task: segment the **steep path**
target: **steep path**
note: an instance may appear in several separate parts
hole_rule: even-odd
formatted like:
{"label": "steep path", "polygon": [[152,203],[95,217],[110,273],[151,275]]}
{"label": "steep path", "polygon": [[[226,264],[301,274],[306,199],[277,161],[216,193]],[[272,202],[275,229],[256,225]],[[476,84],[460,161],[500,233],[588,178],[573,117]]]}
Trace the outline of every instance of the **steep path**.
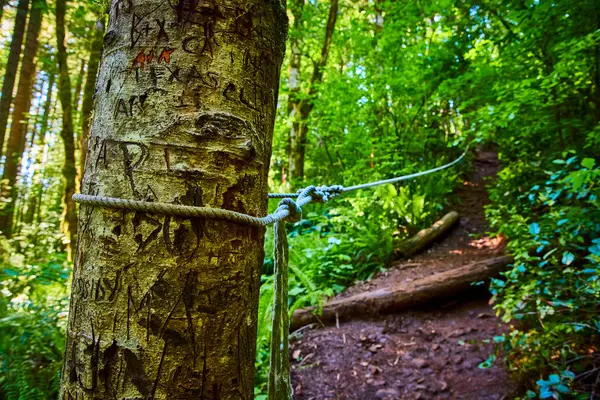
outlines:
{"label": "steep path", "polygon": [[[418,310],[383,316],[368,320],[341,321],[337,324],[303,332],[298,339],[292,341],[292,381],[296,399],[506,399],[514,388],[503,368],[497,362],[490,368],[478,368],[479,364],[493,354],[493,344],[481,342],[506,331],[506,327],[493,315],[485,289],[475,289],[458,297],[435,303]],[[488,202],[485,180],[493,178],[499,169],[499,163],[494,152],[479,152],[474,162],[474,174],[457,193],[458,201],[454,207],[461,215],[460,224],[430,249],[414,258],[393,264],[388,270],[368,282],[357,284],[339,296],[343,297],[387,287],[399,282],[405,282],[500,255],[503,251],[503,242],[484,236],[488,229],[483,208]]]}

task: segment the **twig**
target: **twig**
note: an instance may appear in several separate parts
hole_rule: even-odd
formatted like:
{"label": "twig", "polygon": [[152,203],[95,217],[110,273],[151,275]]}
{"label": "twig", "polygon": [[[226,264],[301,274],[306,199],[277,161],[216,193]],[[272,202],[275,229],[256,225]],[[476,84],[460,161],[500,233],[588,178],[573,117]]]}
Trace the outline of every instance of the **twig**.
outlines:
{"label": "twig", "polygon": [[399,270],[403,270],[412,268],[417,267],[422,265],[422,263],[405,263],[407,264],[403,264],[396,269]]}

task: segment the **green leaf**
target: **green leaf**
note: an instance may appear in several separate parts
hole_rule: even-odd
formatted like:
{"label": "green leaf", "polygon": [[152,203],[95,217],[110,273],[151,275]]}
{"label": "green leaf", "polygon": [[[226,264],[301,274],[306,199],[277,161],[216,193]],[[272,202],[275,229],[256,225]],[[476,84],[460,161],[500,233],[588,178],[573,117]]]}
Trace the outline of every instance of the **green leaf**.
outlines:
{"label": "green leaf", "polygon": [[598,273],[598,270],[591,268],[587,268],[582,271],[584,274],[593,275]]}
{"label": "green leaf", "polygon": [[551,374],[548,379],[549,383],[554,385],[560,383],[560,379],[559,375],[555,374]]}
{"label": "green leaf", "polygon": [[569,370],[565,370],[561,373],[563,377],[570,379],[575,379],[576,375],[571,371]]}
{"label": "green leaf", "polygon": [[481,369],[487,369],[491,367],[493,363],[496,359],[496,356],[494,355],[490,355],[490,357],[488,357],[488,359],[480,363],[478,366]]}
{"label": "green leaf", "polygon": [[592,158],[584,158],[581,163],[582,166],[588,169],[593,169],[593,168],[595,164],[595,160]]}
{"label": "green leaf", "polygon": [[555,387],[555,389],[561,393],[567,394],[565,393],[570,393],[570,389],[566,386],[562,384],[557,384]]}
{"label": "green leaf", "polygon": [[539,224],[535,223],[533,223],[529,225],[529,230],[530,234],[534,235],[538,235],[541,231]]}
{"label": "green leaf", "polygon": [[575,259],[575,257],[573,253],[567,251],[563,253],[562,262],[562,263],[566,265],[570,265]]}

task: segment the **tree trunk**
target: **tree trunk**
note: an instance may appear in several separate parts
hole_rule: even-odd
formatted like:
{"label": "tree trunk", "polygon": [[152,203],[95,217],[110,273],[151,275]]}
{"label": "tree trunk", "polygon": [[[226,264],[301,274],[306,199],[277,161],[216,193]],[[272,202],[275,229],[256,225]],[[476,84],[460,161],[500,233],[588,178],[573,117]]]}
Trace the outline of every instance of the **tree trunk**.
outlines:
{"label": "tree trunk", "polygon": [[75,193],[76,183],[75,150],[71,94],[71,85],[67,61],[67,51],[65,45],[65,24],[66,0],[56,0],[56,21],[57,53],[59,82],[58,87],[59,97],[62,108],[62,125],[61,136],[64,147],[65,162],[62,170],[64,179],[64,206],[62,230],[69,240],[68,245],[69,253],[76,242],[77,228],[77,220],[76,207],[72,197]]}
{"label": "tree trunk", "polygon": [[[113,0],[105,39],[82,191],[88,194],[120,198],[222,208],[259,216],[267,213],[267,179],[281,65],[287,26],[285,6],[276,1],[241,0],[217,1],[210,6],[196,1],[167,2],[160,0]],[[62,399],[252,399],[253,389],[258,299],[263,253],[264,229],[218,220],[180,218],[82,205],[73,281],[62,386]]]}
{"label": "tree trunk", "polygon": [[[34,114],[33,122],[31,118],[28,120],[31,125],[31,133],[29,137],[29,142],[27,146],[28,150],[29,149],[33,148],[38,133],[39,127],[39,119],[42,113],[43,103],[39,100]],[[48,79],[41,79],[40,85],[37,97],[41,98],[43,95],[46,89],[45,85],[48,83]],[[33,158],[30,157],[29,164],[33,163]],[[31,98],[36,98],[35,90]]]}
{"label": "tree trunk", "polygon": [[[44,167],[43,162],[43,158],[45,143],[45,138],[48,131],[49,121],[49,116],[51,112],[53,98],[55,79],[56,75],[53,71],[48,74],[48,85],[44,103],[42,117],[39,125],[39,134],[36,146],[37,150],[35,156],[33,175],[31,179],[32,184],[31,191],[28,201],[27,211],[24,218],[24,223],[33,223],[39,206],[41,202],[43,194],[43,187],[42,178]],[[38,223],[40,222],[38,218]]]}
{"label": "tree trunk", "polygon": [[[75,89],[73,93],[73,114],[76,116],[81,98],[83,85],[83,79],[86,72],[86,59],[81,59],[80,69],[75,84]],[[80,142],[80,132],[78,132],[78,138]]]}
{"label": "tree trunk", "polygon": [[[12,227],[12,231],[13,235],[20,235],[22,226],[22,220],[24,213],[26,195],[28,190],[26,177],[21,176],[21,181],[17,180],[14,185],[16,190],[13,202],[16,213]],[[36,94],[32,90],[25,108],[28,112],[26,115],[25,123],[21,124],[21,142],[19,146],[20,154],[20,159],[26,155],[27,145],[27,137],[30,130],[32,99]],[[27,169],[27,159],[25,162],[25,167],[22,166],[23,161],[20,161],[18,168],[18,175],[22,174],[24,169]],[[33,136],[33,129],[31,133]]]}
{"label": "tree trunk", "polygon": [[0,100],[0,158],[2,155],[2,151],[4,144],[9,114],[13,98],[13,92],[21,51],[25,29],[27,16],[29,5],[29,0],[19,0],[16,13],[14,29],[7,62],[2,89],[2,96]]}
{"label": "tree trunk", "polygon": [[306,147],[308,136],[307,120],[314,106],[312,99],[316,94],[316,86],[321,82],[323,74],[323,68],[326,66],[334,31],[339,7],[338,0],[331,0],[330,9],[320,59],[315,63],[312,75],[308,86],[308,99],[301,100],[296,96],[291,96],[288,105],[288,110],[294,110],[293,123],[289,138],[289,159],[288,166],[290,183],[296,180],[301,181],[304,177]]}
{"label": "tree trunk", "polygon": [[85,167],[86,157],[88,150],[88,142],[90,127],[90,120],[92,112],[95,92],[96,88],[96,80],[102,51],[104,31],[104,17],[102,17],[95,26],[88,64],[84,89],[81,116],[80,166],[82,172]]}
{"label": "tree trunk", "polygon": [[298,132],[300,128],[300,84],[300,77],[302,60],[301,45],[301,35],[303,22],[302,17],[305,1],[303,0],[293,0],[290,4],[290,8],[294,19],[290,41],[291,55],[289,69],[289,91],[287,108],[288,114],[292,121],[292,125],[290,129],[288,141],[288,149],[289,159],[288,168],[297,172],[295,160],[291,157],[292,153],[291,148],[292,144],[297,140]]}
{"label": "tree trunk", "polygon": [[29,21],[18,87],[13,110],[11,127],[7,145],[6,158],[3,173],[2,197],[9,200],[0,212],[0,229],[8,238],[12,234],[14,210],[18,192],[16,182],[20,167],[22,155],[24,151],[27,126],[27,120],[33,87],[33,79],[35,75],[35,59],[38,49],[38,38],[42,21],[42,9],[43,5],[41,1],[37,1],[32,5]]}
{"label": "tree trunk", "polygon": [[407,283],[403,283],[395,287],[385,288],[374,291],[361,293],[353,296],[332,301],[324,305],[320,315],[315,308],[298,309],[294,313],[289,327],[294,330],[313,322],[322,321],[333,321],[337,318],[341,319],[345,317],[365,315],[376,315],[382,312],[390,311],[394,312],[428,302],[434,299],[451,296],[471,287],[471,283],[489,279],[498,275],[513,259],[509,256],[505,256],[477,262],[472,264],[429,276]]}

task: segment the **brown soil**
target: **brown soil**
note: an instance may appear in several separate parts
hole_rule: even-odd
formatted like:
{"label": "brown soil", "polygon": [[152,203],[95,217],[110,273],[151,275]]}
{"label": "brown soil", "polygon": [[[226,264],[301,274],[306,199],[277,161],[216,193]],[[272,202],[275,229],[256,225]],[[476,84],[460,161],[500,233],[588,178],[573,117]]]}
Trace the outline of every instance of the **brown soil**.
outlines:
{"label": "brown soil", "polygon": [[[494,353],[494,344],[483,342],[505,332],[507,328],[496,318],[488,301],[488,292],[480,287],[453,299],[442,300],[417,310],[366,320],[340,321],[335,325],[293,334],[292,347],[292,381],[296,399],[507,399],[515,387],[498,361],[489,368],[479,368],[480,364]],[[488,238],[485,234],[488,229],[483,208],[489,202],[484,180],[493,178],[500,167],[495,153],[479,152],[475,158],[473,175],[457,192],[457,201],[453,207],[461,216],[460,224],[427,251],[410,259],[394,263],[388,269],[368,282],[359,283],[340,295],[344,297],[363,292],[387,287],[458,267],[502,254],[504,245],[501,240]]]}

